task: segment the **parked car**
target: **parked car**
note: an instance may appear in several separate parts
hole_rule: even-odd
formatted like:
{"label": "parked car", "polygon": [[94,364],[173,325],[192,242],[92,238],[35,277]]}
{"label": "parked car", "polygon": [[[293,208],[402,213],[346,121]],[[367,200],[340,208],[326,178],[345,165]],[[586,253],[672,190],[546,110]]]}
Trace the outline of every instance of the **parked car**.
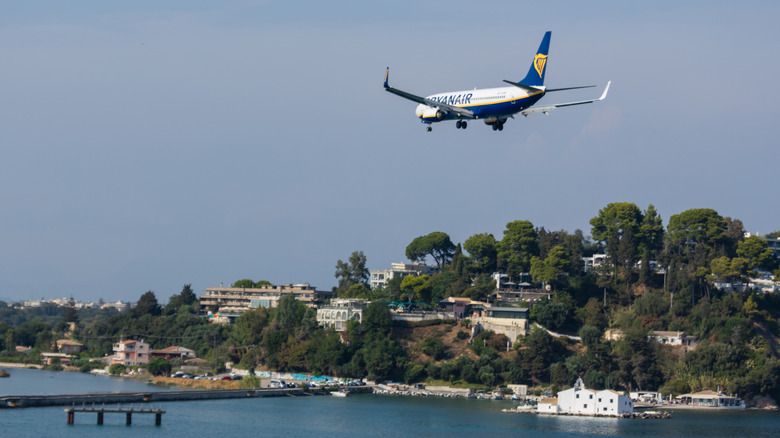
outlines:
{"label": "parked car", "polygon": [[240,375],[231,375],[231,380],[235,380],[236,381],[241,380],[244,378]]}
{"label": "parked car", "polygon": [[186,373],[182,371],[178,371],[170,376],[172,378],[180,378]]}
{"label": "parked car", "polygon": [[223,381],[227,381],[232,380],[231,376],[227,375],[220,377],[217,380]]}
{"label": "parked car", "polygon": [[271,379],[269,386],[271,388],[285,388],[286,386],[286,382],[285,384],[284,380],[278,379]]}
{"label": "parked car", "polygon": [[181,378],[188,379],[194,379],[196,376],[194,374],[188,373],[184,373],[181,377]]}

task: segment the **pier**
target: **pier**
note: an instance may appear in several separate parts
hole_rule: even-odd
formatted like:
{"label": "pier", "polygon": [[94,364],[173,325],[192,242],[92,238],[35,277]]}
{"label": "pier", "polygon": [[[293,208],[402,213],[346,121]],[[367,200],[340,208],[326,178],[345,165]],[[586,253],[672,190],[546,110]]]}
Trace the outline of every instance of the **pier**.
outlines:
{"label": "pier", "polygon": [[7,408],[20,408],[35,407],[122,404],[201,400],[260,397],[303,396],[312,393],[327,393],[323,390],[298,388],[251,388],[248,389],[194,390],[156,391],[152,392],[117,392],[59,395],[40,395],[6,396],[0,397],[0,409]]}
{"label": "pier", "polygon": [[107,409],[103,406],[98,407],[94,405],[90,407],[85,406],[79,407],[74,407],[66,408],[65,411],[67,414],[67,424],[73,425],[75,421],[75,412],[88,413],[97,413],[97,425],[103,425],[104,421],[104,413],[118,413],[125,414],[126,420],[126,425],[132,425],[132,416],[134,413],[139,414],[155,414],[155,425],[160,426],[161,422],[162,416],[166,411],[161,408],[136,408],[132,407],[126,408],[119,406]]}

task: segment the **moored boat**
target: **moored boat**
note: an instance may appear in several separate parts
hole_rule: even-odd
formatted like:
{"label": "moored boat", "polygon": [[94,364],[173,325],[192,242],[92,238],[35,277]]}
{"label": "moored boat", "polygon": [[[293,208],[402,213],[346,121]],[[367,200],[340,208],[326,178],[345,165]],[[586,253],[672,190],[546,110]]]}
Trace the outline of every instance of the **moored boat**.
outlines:
{"label": "moored boat", "polygon": [[331,395],[337,397],[346,397],[350,395],[350,391],[345,389],[339,389],[341,390],[331,392]]}

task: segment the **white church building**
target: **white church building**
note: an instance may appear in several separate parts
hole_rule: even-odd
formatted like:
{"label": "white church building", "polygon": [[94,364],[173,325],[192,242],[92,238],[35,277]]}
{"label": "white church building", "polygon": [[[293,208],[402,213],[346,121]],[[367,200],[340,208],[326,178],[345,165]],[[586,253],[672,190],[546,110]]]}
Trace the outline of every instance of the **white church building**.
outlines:
{"label": "white church building", "polygon": [[612,390],[604,390],[598,391],[586,388],[580,377],[572,388],[558,392],[557,399],[544,399],[539,402],[537,410],[539,413],[596,416],[619,416],[633,413],[633,404],[629,397]]}

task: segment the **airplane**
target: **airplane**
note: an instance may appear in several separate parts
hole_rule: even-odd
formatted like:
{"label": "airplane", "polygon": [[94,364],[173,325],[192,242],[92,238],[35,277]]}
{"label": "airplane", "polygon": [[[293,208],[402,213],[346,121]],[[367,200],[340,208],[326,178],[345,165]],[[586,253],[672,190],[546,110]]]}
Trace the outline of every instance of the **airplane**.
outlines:
{"label": "airplane", "polygon": [[448,92],[421,97],[392,87],[388,84],[389,66],[385,73],[384,90],[420,104],[415,109],[416,115],[426,127],[426,131],[431,132],[433,123],[448,120],[456,120],[456,129],[467,129],[467,120],[482,120],[495,131],[502,131],[506,121],[518,113],[526,117],[535,113],[547,113],[558,108],[586,104],[605,100],[611,81],[608,82],[601,96],[595,99],[541,106],[534,106],[546,93],[560,91],[595,87],[595,85],[547,89],[544,84],[551,34],[548,30],[544,36],[526,77],[518,82],[504,80],[511,87],[506,87]]}

